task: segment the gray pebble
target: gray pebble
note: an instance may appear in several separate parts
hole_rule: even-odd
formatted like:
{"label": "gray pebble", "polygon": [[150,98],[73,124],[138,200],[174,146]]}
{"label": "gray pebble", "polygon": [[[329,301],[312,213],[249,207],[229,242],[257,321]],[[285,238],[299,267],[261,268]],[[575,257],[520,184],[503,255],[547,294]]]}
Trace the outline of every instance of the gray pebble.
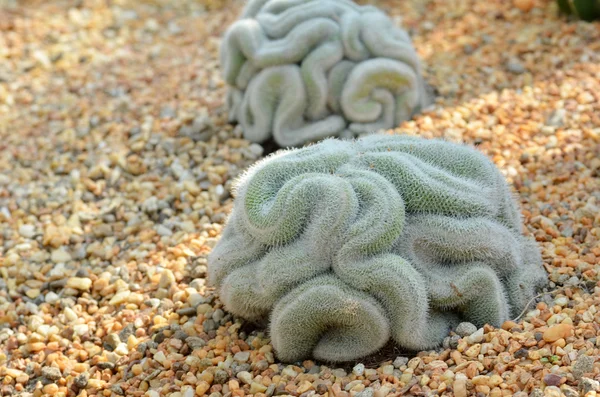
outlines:
{"label": "gray pebble", "polygon": [[228,373],[226,371],[222,370],[217,370],[214,375],[214,379],[213,380],[215,384],[224,384],[228,381],[229,377]]}
{"label": "gray pebble", "polygon": [[506,66],[508,71],[514,74],[521,74],[525,72],[526,70],[524,66],[517,60],[513,59],[508,62]]}
{"label": "gray pebble", "polygon": [[86,373],[82,373],[82,374],[76,377],[75,376],[74,383],[78,388],[83,389],[87,386],[88,382],[88,376]]}
{"label": "gray pebble", "polygon": [[588,392],[592,391],[596,391],[596,392],[600,391],[600,383],[596,380],[584,377],[583,376],[580,380],[579,384],[579,388],[583,393],[585,396]]}
{"label": "gray pebble", "polygon": [[471,323],[467,322],[462,322],[456,327],[455,332],[457,334],[462,337],[465,337],[470,335],[477,331],[477,327]]}
{"label": "gray pebble", "polygon": [[407,364],[409,360],[407,357],[397,356],[393,363],[393,366],[398,369],[402,367],[403,366],[407,365]]}
{"label": "gray pebble", "polygon": [[353,368],[352,372],[357,376],[361,376],[364,374],[365,368],[364,364],[360,363],[353,367]]}
{"label": "gray pebble", "polygon": [[541,390],[537,388],[534,388],[529,395],[529,397],[544,397],[544,392]]}
{"label": "gray pebble", "polygon": [[59,380],[62,376],[61,372],[58,368],[54,367],[43,367],[41,372],[42,376],[51,381],[55,381]]}
{"label": "gray pebble", "polygon": [[218,327],[214,320],[210,319],[208,319],[203,322],[203,330],[206,332],[213,331],[217,329]]}
{"label": "gray pebble", "polygon": [[185,341],[188,346],[193,350],[198,349],[203,347],[207,344],[206,343],[202,338],[193,336],[191,336],[187,338],[186,337]]}
{"label": "gray pebble", "polygon": [[594,357],[585,355],[580,355],[573,366],[572,372],[574,379],[581,379],[585,374],[593,372],[595,359]]}
{"label": "gray pebble", "polygon": [[354,396],[356,397],[373,397],[374,395],[374,389],[370,387],[368,387],[363,390],[363,391],[359,392]]}

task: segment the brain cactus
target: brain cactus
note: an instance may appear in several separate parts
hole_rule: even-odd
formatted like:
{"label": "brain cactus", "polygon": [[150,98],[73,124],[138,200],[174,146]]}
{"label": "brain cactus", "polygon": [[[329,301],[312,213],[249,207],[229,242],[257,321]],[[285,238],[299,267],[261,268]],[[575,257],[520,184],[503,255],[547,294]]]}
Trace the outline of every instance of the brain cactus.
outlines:
{"label": "brain cactus", "polygon": [[330,361],[352,360],[376,351],[391,338],[402,347],[413,349],[431,348],[439,344],[453,326],[465,320],[480,326],[488,323],[497,326],[520,311],[546,279],[540,254],[534,242],[522,235],[519,210],[501,174],[485,156],[471,148],[443,141],[393,135],[372,135],[353,141],[328,139],[306,148],[280,152],[261,161],[240,178],[236,186],[234,208],[222,236],[209,257],[209,282],[218,287],[222,301],[230,312],[255,322],[269,318],[272,342],[281,360],[294,361],[311,356]]}
{"label": "brain cactus", "polygon": [[228,103],[230,121],[237,121],[242,125],[245,138],[255,142],[262,142],[271,137],[281,146],[293,146],[331,136],[349,137],[383,128],[390,128],[409,118],[421,108],[428,104],[417,55],[406,32],[396,27],[389,18],[375,7],[356,5],[350,0],[250,0],[241,17],[226,32],[221,48],[221,62],[225,80],[229,86]]}

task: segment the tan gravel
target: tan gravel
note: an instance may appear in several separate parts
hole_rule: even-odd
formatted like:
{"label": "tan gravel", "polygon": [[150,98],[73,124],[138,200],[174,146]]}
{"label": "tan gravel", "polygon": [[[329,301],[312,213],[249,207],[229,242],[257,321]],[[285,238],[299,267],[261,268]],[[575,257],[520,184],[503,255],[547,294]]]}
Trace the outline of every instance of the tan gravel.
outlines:
{"label": "tan gravel", "polygon": [[487,326],[466,337],[450,336],[440,350],[410,354],[391,347],[377,356],[340,368],[310,361],[291,364],[277,361],[266,333],[228,314],[212,291],[205,287],[206,257],[220,233],[232,202],[229,191],[232,178],[263,154],[263,147],[240,139],[241,131],[227,124],[223,103],[225,89],[218,70],[219,35],[236,17],[242,1],[25,1],[0,2],[0,215],[0,395],[41,396],[241,396],[248,395],[337,396],[434,395],[459,396],[596,396],[600,391],[600,178],[600,25],[560,20],[552,0],[449,0],[373,1],[409,28],[426,67],[426,79],[439,94],[434,107],[396,131],[475,144],[496,162],[522,201],[525,225],[541,244],[550,287],[521,318],[498,329]]}

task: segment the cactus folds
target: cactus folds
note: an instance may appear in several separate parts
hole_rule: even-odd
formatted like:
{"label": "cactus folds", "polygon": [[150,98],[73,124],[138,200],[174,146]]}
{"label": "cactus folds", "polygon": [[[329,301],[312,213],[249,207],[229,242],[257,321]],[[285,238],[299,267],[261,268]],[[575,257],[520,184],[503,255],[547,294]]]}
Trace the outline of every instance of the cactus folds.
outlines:
{"label": "cactus folds", "polygon": [[546,279],[537,245],[520,234],[521,222],[518,209],[502,176],[489,160],[474,149],[438,140],[427,140],[405,136],[373,135],[354,141],[329,140],[301,149],[281,152],[260,162],[244,174],[237,183],[235,205],[222,237],[209,257],[209,282],[218,287],[226,308],[234,314],[257,322],[270,316],[270,328],[273,344],[281,360],[292,361],[312,356],[329,361],[352,360],[376,351],[391,337],[397,344],[410,349],[432,348],[441,342],[451,327],[464,319],[480,326],[486,323],[498,325],[520,311]]}
{"label": "cactus folds", "polygon": [[241,122],[245,138],[259,143],[271,137],[281,146],[293,146],[331,136],[352,136],[392,127],[409,118],[420,109],[428,104],[417,55],[406,32],[394,26],[391,20],[375,7],[355,5],[351,0],[250,0],[242,16],[226,31],[221,48],[221,63],[225,80],[229,86],[227,102],[230,120]]}

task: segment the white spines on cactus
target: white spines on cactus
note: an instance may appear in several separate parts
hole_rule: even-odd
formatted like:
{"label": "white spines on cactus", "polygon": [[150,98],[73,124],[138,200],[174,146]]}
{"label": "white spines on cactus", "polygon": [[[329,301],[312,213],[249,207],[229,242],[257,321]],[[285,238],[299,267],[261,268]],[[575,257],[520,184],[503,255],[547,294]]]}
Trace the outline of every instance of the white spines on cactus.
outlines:
{"label": "white spines on cactus", "polygon": [[358,6],[350,0],[250,0],[240,18],[229,27],[223,39],[221,47],[221,62],[224,78],[229,87],[227,101],[230,121],[237,121],[241,124],[245,138],[255,142],[262,142],[271,137],[281,146],[294,146],[332,136],[350,137],[396,126],[429,104],[418,57],[407,33],[393,24],[390,18],[373,6]]}
{"label": "white spines on cactus", "polygon": [[269,317],[272,341],[279,357],[289,362],[311,356],[330,361],[342,361],[355,359],[376,351],[391,337],[399,346],[411,349],[433,348],[440,343],[451,328],[461,321],[498,326],[520,312],[546,278],[538,248],[532,240],[522,235],[519,209],[502,175],[490,160],[473,148],[443,141],[395,135],[372,135],[353,141],[328,139],[306,148],[279,152],[257,163],[236,181],[233,211],[222,236],[209,257],[209,282],[217,287],[226,309],[239,316],[257,322]]}

